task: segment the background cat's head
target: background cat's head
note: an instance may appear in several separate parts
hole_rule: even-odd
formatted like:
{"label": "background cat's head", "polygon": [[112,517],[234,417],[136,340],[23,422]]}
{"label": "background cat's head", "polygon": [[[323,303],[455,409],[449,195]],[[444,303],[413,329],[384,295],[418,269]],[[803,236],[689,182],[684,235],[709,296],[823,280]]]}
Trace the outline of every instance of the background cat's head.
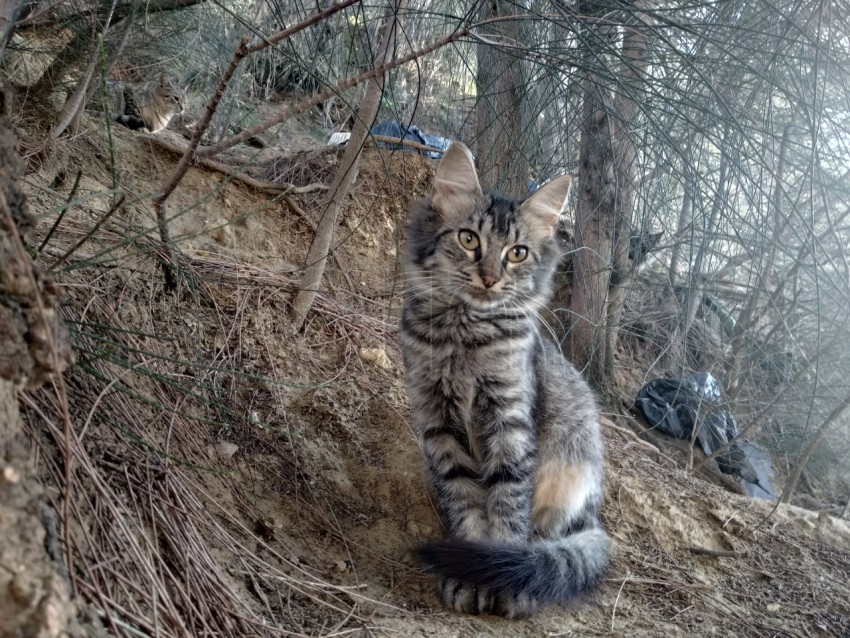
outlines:
{"label": "background cat's head", "polygon": [[166,73],[162,73],[158,78],[155,88],[154,93],[158,108],[164,111],[174,113],[183,113],[185,109],[185,104],[186,92],[184,87],[180,85],[177,81]]}
{"label": "background cat's head", "polygon": [[536,306],[544,302],[548,295],[551,276],[559,257],[554,236],[555,228],[565,201],[570,183],[568,175],[556,178],[522,202],[494,193],[482,193],[471,153],[464,145],[456,142],[446,152],[437,170],[431,198],[423,203],[412,222],[408,239],[406,268],[409,288],[413,293],[461,300],[479,309],[498,307]]}

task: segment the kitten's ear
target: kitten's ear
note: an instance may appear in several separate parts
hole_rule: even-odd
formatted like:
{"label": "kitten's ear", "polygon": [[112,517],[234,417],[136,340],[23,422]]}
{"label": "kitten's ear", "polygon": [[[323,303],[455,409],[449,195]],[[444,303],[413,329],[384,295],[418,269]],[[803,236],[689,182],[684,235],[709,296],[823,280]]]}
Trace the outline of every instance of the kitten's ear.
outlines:
{"label": "kitten's ear", "polygon": [[523,202],[520,209],[523,214],[541,233],[547,239],[553,236],[559,217],[565,205],[571,182],[571,176],[565,175],[554,179],[535,192]]}
{"label": "kitten's ear", "polygon": [[431,204],[434,209],[445,216],[467,208],[483,195],[478,179],[472,154],[466,146],[459,142],[453,142],[445,153],[437,168],[433,189]]}

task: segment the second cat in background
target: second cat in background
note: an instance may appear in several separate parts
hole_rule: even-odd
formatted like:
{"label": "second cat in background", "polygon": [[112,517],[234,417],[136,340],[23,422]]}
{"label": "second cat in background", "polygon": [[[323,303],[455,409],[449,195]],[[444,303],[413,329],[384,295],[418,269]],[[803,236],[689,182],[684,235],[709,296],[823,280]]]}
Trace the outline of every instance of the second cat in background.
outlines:
{"label": "second cat in background", "polygon": [[174,116],[184,112],[186,94],[185,90],[176,80],[165,73],[161,73],[157,77],[138,84],[129,84],[111,81],[106,81],[106,96],[100,87],[87,107],[91,110],[107,112],[112,120],[131,129],[151,133],[156,133],[166,128]]}

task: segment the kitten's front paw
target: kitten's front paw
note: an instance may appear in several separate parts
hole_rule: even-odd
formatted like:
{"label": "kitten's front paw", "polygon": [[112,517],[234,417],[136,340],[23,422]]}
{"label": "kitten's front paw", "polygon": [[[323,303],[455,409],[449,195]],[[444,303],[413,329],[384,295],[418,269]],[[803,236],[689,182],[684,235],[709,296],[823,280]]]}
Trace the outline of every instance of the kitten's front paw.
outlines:
{"label": "kitten's front paw", "polygon": [[537,600],[525,593],[516,595],[510,594],[499,594],[492,597],[490,601],[490,608],[481,611],[502,616],[510,619],[517,619],[526,618],[536,613],[539,607]]}
{"label": "kitten's front paw", "polygon": [[437,580],[437,595],[443,605],[459,613],[474,614],[487,613],[493,605],[490,598],[486,591],[472,585],[465,584],[455,579],[439,576]]}
{"label": "kitten's front paw", "polygon": [[502,594],[492,595],[485,589],[463,583],[453,578],[437,577],[437,594],[443,605],[459,613],[472,614],[489,614],[501,616],[510,619],[519,619],[526,618],[536,613],[539,608],[537,600],[527,594]]}

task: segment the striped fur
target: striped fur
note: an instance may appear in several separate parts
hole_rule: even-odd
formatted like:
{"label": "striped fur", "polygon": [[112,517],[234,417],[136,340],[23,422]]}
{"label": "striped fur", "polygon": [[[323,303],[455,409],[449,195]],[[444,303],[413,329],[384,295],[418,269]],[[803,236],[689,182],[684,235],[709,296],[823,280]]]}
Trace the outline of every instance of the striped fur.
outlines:
{"label": "striped fur", "polygon": [[185,91],[171,76],[163,73],[157,77],[142,83],[133,85],[107,81],[107,93],[105,101],[102,95],[96,94],[88,107],[97,110],[107,111],[114,121],[135,130],[152,133],[156,133],[166,128],[174,115],[184,113]]}
{"label": "striped fur", "polygon": [[404,262],[407,288],[401,323],[401,342],[407,373],[408,392],[428,471],[448,532],[447,539],[421,547],[417,555],[437,574],[438,594],[445,605],[464,613],[494,613],[512,617],[528,616],[542,604],[567,601],[596,585],[608,562],[609,541],[597,518],[602,496],[602,447],[595,403],[589,387],[553,344],[541,335],[537,312],[549,296],[551,278],[559,256],[553,232],[569,185],[569,178],[558,178],[521,203],[496,193],[482,194],[469,150],[456,142],[446,153],[438,169],[431,198],[422,203],[411,220]]}

